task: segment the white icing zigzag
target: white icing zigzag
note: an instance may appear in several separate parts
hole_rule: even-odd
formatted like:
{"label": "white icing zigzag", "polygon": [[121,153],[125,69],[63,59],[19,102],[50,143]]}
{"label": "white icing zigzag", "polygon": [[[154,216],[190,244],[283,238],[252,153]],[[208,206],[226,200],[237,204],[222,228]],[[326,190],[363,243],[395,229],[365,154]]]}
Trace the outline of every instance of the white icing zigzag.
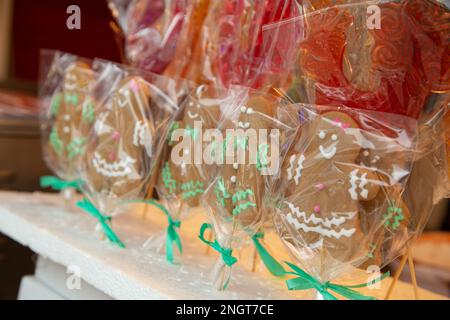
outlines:
{"label": "white icing zigzag", "polygon": [[297,174],[293,177],[293,170],[294,164],[296,157],[296,155],[292,155],[290,158],[290,165],[288,169],[287,170],[288,177],[288,181],[292,180],[292,178],[294,178],[296,185],[298,185],[299,181],[300,180],[303,168],[303,163],[305,159],[304,155],[301,155],[298,160],[297,163],[297,167],[295,171],[296,173]]}
{"label": "white icing zigzag", "polygon": [[105,176],[110,177],[122,177],[127,175],[131,173],[130,165],[131,165],[137,161],[128,156],[123,160],[113,163],[109,163],[104,159],[101,156],[98,152],[95,152],[92,162],[97,172]]}
{"label": "white icing zigzag", "polygon": [[317,233],[325,237],[340,239],[341,237],[345,237],[349,238],[350,237],[354,234],[356,230],[355,228],[347,229],[341,229],[341,230],[337,232],[337,231],[331,229],[327,229],[320,226],[314,226],[312,227],[308,226],[304,223],[299,223],[298,220],[293,217],[291,213],[290,212],[287,216],[287,221],[291,224],[298,230],[302,229],[302,231],[307,233],[312,232]]}
{"label": "white icing zigzag", "polygon": [[290,202],[286,201],[285,201],[291,211],[291,213],[296,215],[298,219],[299,218],[303,218],[304,221],[309,224],[311,223],[315,225],[321,224],[322,225],[328,228],[330,228],[333,226],[338,226],[344,223],[348,220],[353,219],[356,213],[354,212],[350,214],[349,213],[347,217],[334,217],[330,219],[326,218],[317,217],[314,213],[311,214],[309,218],[306,216],[305,212],[298,210],[300,209]]}
{"label": "white icing zigzag", "polygon": [[98,118],[95,123],[94,127],[96,134],[100,135],[101,134],[103,133],[103,130],[106,119],[108,115],[108,113],[106,112],[102,112],[98,117]]}
{"label": "white icing zigzag", "polygon": [[140,145],[144,146],[146,142],[145,135],[149,133],[148,124],[149,123],[145,123],[142,121],[137,121],[135,125],[133,137],[133,144],[136,146],[140,146]]}
{"label": "white icing zigzag", "polygon": [[[354,169],[350,174],[350,182],[351,186],[348,190],[353,200],[358,200],[358,194],[355,190],[359,187],[361,190],[360,195],[365,199],[367,199],[368,195],[368,190],[364,187],[366,186],[368,182],[366,178],[368,173],[364,173],[361,177],[358,177],[358,175],[359,169]],[[360,183],[358,187],[357,185],[357,181],[360,180]]]}

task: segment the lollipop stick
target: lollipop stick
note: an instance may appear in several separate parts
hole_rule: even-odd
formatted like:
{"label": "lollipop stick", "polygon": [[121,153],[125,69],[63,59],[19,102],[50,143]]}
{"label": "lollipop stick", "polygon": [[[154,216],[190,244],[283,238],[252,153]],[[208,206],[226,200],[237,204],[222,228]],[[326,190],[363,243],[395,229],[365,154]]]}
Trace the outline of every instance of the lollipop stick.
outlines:
{"label": "lollipop stick", "polygon": [[[211,242],[213,241],[213,235],[211,230],[208,230],[208,232],[206,236],[207,240]],[[206,248],[205,253],[208,257],[209,256],[210,250],[211,247],[208,245],[206,245]]]}
{"label": "lollipop stick", "polygon": [[389,287],[385,297],[385,301],[389,299],[396,284],[400,276],[401,272],[402,272],[407,261],[408,255],[406,254],[404,255],[403,256],[398,269],[397,269],[393,279]]}
{"label": "lollipop stick", "polygon": [[419,296],[418,289],[416,274],[414,265],[413,258],[411,251],[411,249],[409,246],[407,255],[408,257],[408,261],[410,272],[412,282],[414,291],[414,295],[416,300],[419,300]]}
{"label": "lollipop stick", "polygon": [[259,258],[256,248],[253,247],[253,255],[252,268],[252,272],[256,272],[257,268],[259,265]]}

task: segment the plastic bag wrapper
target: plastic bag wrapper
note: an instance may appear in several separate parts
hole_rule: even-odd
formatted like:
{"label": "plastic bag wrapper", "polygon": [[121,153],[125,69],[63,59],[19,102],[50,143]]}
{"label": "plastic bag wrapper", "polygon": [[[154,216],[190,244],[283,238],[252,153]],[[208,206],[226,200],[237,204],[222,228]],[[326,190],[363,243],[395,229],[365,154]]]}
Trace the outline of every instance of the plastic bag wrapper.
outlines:
{"label": "plastic bag wrapper", "polygon": [[263,25],[276,21],[289,18],[296,15],[294,1],[257,1],[227,0],[223,1],[212,2],[205,19],[197,46],[199,54],[195,55],[188,74],[188,78],[199,83],[206,83],[226,87],[233,85],[238,85],[258,87],[262,77],[261,73],[268,57],[265,46],[270,46],[263,43],[262,34]]}
{"label": "plastic bag wrapper", "polygon": [[[203,151],[206,147],[204,132],[216,128],[220,115],[220,106],[227,97],[225,91],[211,86],[202,85],[194,88],[181,103],[175,119],[165,142],[166,146],[162,159],[161,168],[156,189],[161,203],[166,207],[172,221],[182,221],[189,213],[191,209],[199,206],[199,200],[205,189],[210,176],[208,165],[203,162]],[[146,245],[161,250],[165,241],[164,233],[150,238]]]}
{"label": "plastic bag wrapper", "polygon": [[279,120],[299,129],[298,134],[290,146],[277,179],[268,180],[266,198],[274,201],[269,207],[273,212],[274,224],[279,235],[298,265],[309,274],[324,284],[357,267],[363,268],[369,265],[382,266],[393,259],[417,231],[418,226],[410,227],[410,220],[415,219],[402,198],[415,155],[417,123],[414,119],[398,115],[345,108],[311,106],[299,104],[285,108],[285,116]]}
{"label": "plastic bag wrapper", "polygon": [[[279,168],[279,150],[286,137],[280,135],[280,128],[288,132],[281,122],[275,120],[275,116],[282,103],[278,98],[259,92],[240,87],[231,87],[228,94],[230,99],[221,108],[222,114],[217,135],[210,144],[214,161],[210,170],[212,174],[210,182],[201,199],[202,206],[206,208],[218,244],[225,250],[231,251],[245,246],[260,229],[266,218],[264,214],[264,176],[276,173]],[[213,273],[215,286],[219,289],[225,289],[231,277],[231,265],[226,264],[225,259],[219,258]]]}
{"label": "plastic bag wrapper", "polygon": [[197,58],[201,53],[199,50],[198,44],[202,30],[202,27],[210,5],[212,1],[208,0],[193,0],[189,2],[186,10],[184,20],[181,29],[179,39],[176,46],[175,54],[171,62],[164,71],[164,75],[171,77],[178,77],[187,79],[195,82],[195,80],[187,76],[192,64],[199,60]]}
{"label": "plastic bag wrapper", "polygon": [[[293,101],[322,105],[344,105],[351,108],[389,112],[418,118],[422,112],[430,93],[448,91],[450,83],[450,65],[448,60],[449,48],[447,42],[449,11],[444,5],[432,0],[404,0],[397,2],[380,2],[354,3],[328,7],[310,12],[301,17],[293,19],[289,22],[301,28],[299,40],[291,46],[298,58],[292,69],[294,78],[290,86],[281,88]],[[285,28],[292,28],[288,23]]]}
{"label": "plastic bag wrapper", "polygon": [[163,142],[178,107],[175,101],[179,91],[175,81],[158,75],[145,73],[109,62],[96,59],[94,69],[98,71],[99,77],[93,92],[93,98],[99,106],[98,110],[95,114],[95,122],[86,151],[85,160],[81,169],[84,185],[85,195],[103,216],[110,217],[122,212],[123,206],[129,202],[139,201],[146,198],[151,192],[153,179],[164,144]]}
{"label": "plastic bag wrapper", "polygon": [[126,55],[131,64],[136,67],[143,70],[157,73],[161,73],[173,59],[179,39],[188,3],[186,0],[110,0],[109,5],[113,13],[122,29],[125,36],[125,45]]}
{"label": "plastic bag wrapper", "polygon": [[[57,51],[43,50],[41,54],[41,63],[39,87],[41,132],[41,137],[44,159],[49,168],[61,179],[67,181],[73,181],[79,178],[77,169],[83,158],[90,130],[93,124],[95,104],[89,98],[89,93],[95,81],[95,74],[91,66],[91,61],[71,54]],[[64,190],[68,198],[72,189],[68,188]]]}

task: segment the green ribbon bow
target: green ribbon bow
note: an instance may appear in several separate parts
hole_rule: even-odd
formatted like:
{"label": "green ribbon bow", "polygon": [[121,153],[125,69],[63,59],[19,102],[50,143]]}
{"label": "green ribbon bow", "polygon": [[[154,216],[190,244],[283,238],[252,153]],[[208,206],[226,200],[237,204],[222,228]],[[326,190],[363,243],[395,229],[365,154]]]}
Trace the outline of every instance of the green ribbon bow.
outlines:
{"label": "green ribbon bow", "polygon": [[228,266],[230,267],[237,262],[237,258],[235,258],[232,254],[232,249],[223,248],[217,241],[218,240],[214,240],[214,242],[206,240],[204,234],[208,228],[212,230],[212,228],[211,224],[205,223],[201,226],[199,237],[200,240],[215,250],[220,253],[224,263]]}
{"label": "green ribbon bow", "polygon": [[68,104],[77,105],[78,103],[78,95],[76,94],[65,94],[64,100],[66,104]]}
{"label": "green ribbon bow", "polygon": [[123,243],[110,227],[108,223],[112,218],[102,215],[100,211],[88,200],[84,197],[83,201],[78,201],[77,206],[98,220],[105,234],[110,241],[115,244],[122,248],[125,248],[125,245]]}
{"label": "green ribbon bow", "polygon": [[276,259],[272,257],[265,247],[260,243],[259,239],[263,239],[264,235],[263,233],[256,233],[252,238],[254,245],[254,246],[258,253],[267,270],[272,274],[279,277],[285,275],[286,271],[282,266]]}
{"label": "green ribbon bow", "polygon": [[285,262],[294,272],[286,272],[285,275],[294,275],[298,277],[285,281],[289,290],[302,290],[315,289],[323,296],[325,300],[337,300],[339,299],[328,291],[333,291],[342,296],[352,300],[375,300],[375,297],[366,296],[352,289],[367,286],[379,282],[391,274],[388,272],[369,283],[364,283],[362,284],[349,286],[336,284],[329,282],[322,283],[317,279],[310,275],[300,268],[290,263]]}
{"label": "green ribbon bow", "polygon": [[139,202],[150,204],[160,209],[166,215],[168,222],[167,232],[166,247],[166,258],[168,262],[173,263],[174,259],[173,248],[174,243],[182,255],[182,248],[181,239],[176,229],[181,227],[181,222],[177,220],[173,220],[169,212],[165,207],[154,200],[150,199],[148,200],[142,200]]}
{"label": "green ribbon bow", "polygon": [[73,188],[81,192],[81,186],[83,182],[82,180],[78,179],[70,181],[66,181],[54,176],[44,176],[40,178],[40,185],[42,188],[46,188],[50,187],[55,190],[62,190],[68,188]]}

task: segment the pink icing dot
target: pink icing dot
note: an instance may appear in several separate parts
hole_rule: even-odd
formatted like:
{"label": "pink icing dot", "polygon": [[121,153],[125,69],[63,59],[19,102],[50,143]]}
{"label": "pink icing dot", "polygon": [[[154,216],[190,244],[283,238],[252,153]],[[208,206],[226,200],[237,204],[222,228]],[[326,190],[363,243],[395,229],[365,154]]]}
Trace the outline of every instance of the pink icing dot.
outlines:
{"label": "pink icing dot", "polygon": [[319,213],[320,213],[321,209],[320,205],[315,205],[314,208],[314,212]]}
{"label": "pink icing dot", "polygon": [[112,139],[114,140],[118,140],[120,137],[120,133],[118,131],[114,131],[111,136]]}
{"label": "pink icing dot", "polygon": [[108,154],[108,158],[110,161],[114,161],[116,159],[116,155],[115,152],[111,152]]}
{"label": "pink icing dot", "polygon": [[325,188],[325,184],[321,183],[317,184],[316,183],[316,188],[320,191],[324,190]]}

